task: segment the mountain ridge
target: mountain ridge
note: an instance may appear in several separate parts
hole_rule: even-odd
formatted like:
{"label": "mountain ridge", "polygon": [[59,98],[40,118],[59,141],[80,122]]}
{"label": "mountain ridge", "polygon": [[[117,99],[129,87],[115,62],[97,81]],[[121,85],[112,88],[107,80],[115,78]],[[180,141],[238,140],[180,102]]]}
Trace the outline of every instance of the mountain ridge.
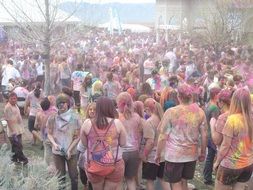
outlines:
{"label": "mountain ridge", "polygon": [[155,3],[141,3],[137,4],[125,3],[116,3],[96,4],[86,3],[84,2],[77,4],[73,2],[65,2],[61,4],[60,3],[59,8],[62,10],[68,13],[72,13],[78,6],[77,10],[74,15],[75,16],[80,19],[85,23],[92,25],[100,24],[105,23],[110,21],[110,9],[117,14],[119,19],[121,23],[154,23],[155,21]]}

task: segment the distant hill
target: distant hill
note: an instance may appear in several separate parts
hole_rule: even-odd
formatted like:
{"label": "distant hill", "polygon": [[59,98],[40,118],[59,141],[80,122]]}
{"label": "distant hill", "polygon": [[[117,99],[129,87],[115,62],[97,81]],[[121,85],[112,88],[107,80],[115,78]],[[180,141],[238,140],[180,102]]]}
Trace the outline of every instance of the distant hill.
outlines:
{"label": "distant hill", "polygon": [[[145,23],[149,24],[155,22],[155,3],[132,4],[113,3],[103,4],[94,4],[86,3],[82,2],[78,7],[78,10],[74,15],[80,19],[85,23],[94,25],[95,24],[99,24],[107,22],[109,22],[110,17],[109,14],[110,7],[114,10],[117,10],[120,20],[123,23]],[[76,4],[72,2],[67,2],[60,4],[60,9],[67,12],[71,13],[74,9],[75,11]]]}

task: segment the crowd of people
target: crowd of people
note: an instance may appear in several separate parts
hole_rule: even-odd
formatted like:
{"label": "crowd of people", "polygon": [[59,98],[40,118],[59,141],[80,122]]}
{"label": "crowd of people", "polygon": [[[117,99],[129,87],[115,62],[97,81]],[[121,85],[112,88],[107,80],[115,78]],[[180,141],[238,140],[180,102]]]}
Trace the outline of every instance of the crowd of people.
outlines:
{"label": "crowd of people", "polygon": [[[2,80],[1,85],[2,92],[9,91],[4,111],[4,116],[8,123],[7,132],[13,151],[12,162],[28,164],[29,160],[22,152],[22,135],[24,128],[21,114],[28,116],[28,128],[32,135],[33,143],[40,141],[43,145],[45,162],[50,171],[54,171],[62,176],[66,176],[66,166],[70,178],[72,190],[78,190],[78,175],[85,189],[103,190],[122,189],[124,185],[129,190],[143,189],[155,190],[155,181],[159,181],[161,188],[165,190],[188,190],[187,180],[193,179],[197,161],[204,162],[203,178],[206,185],[215,185],[216,190],[237,189],[244,189],[253,172],[253,120],[252,116],[253,86],[253,50],[250,46],[232,43],[224,45],[203,45],[198,39],[175,32],[170,33],[168,43],[162,37],[158,43],[153,33],[142,34],[130,33],[112,36],[103,31],[95,30],[84,36],[79,36],[68,42],[63,42],[52,48],[50,68],[50,95],[43,92],[44,79],[43,54],[40,54],[38,45],[26,45],[12,41],[7,44],[6,51],[1,53]],[[60,181],[64,182],[65,178],[61,176]],[[215,180],[212,174],[216,174]]]}

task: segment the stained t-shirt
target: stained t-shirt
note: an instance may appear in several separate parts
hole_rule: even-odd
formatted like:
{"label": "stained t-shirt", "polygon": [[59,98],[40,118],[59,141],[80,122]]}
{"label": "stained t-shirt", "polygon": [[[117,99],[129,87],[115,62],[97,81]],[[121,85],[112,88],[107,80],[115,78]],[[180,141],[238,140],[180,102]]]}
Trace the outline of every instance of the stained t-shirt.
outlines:
{"label": "stained t-shirt", "polygon": [[[55,140],[56,143],[65,151],[67,151],[71,144],[74,139],[79,138],[78,133],[81,127],[81,121],[78,115],[71,109],[70,108],[67,112],[60,114],[56,114],[52,115],[48,118],[47,125],[47,130],[49,129],[53,129],[53,133],[52,135]],[[62,155],[61,151],[55,150],[53,146],[52,149],[53,154]],[[77,154],[77,149],[73,147],[71,154],[72,155]]]}
{"label": "stained t-shirt", "polygon": [[221,114],[218,118],[215,124],[215,131],[222,134],[222,131],[226,123],[227,119],[229,115],[229,112],[224,112],[226,113]]}
{"label": "stained t-shirt", "polygon": [[120,93],[121,89],[120,83],[117,81],[108,81],[103,85],[103,89],[105,93],[106,92],[107,97],[111,99],[116,99],[117,95]]}
{"label": "stained t-shirt", "polygon": [[139,115],[135,113],[133,113],[130,119],[125,119],[124,115],[120,113],[119,114],[119,118],[120,120],[123,124],[126,130],[127,135],[126,138],[126,145],[122,148],[123,150],[123,152],[129,152],[133,151],[140,150],[141,137],[143,126],[142,128],[142,124],[143,124]]}
{"label": "stained t-shirt", "polygon": [[161,129],[161,135],[167,135],[166,143],[165,148],[165,159],[166,161],[178,163],[179,162],[188,162],[197,160],[198,156],[198,146],[201,127],[204,131],[207,128],[205,115],[203,110],[195,103],[188,105],[179,105],[175,107],[168,109],[165,113],[163,118],[161,122],[165,119],[165,123],[167,120],[167,123],[165,127]]}
{"label": "stained t-shirt", "polygon": [[27,99],[30,103],[30,109],[29,116],[36,116],[37,113],[42,110],[40,103],[43,98],[45,97],[43,92],[41,89],[41,93],[39,98],[35,97],[34,92],[34,90],[32,91],[28,94]]}
{"label": "stained t-shirt", "polygon": [[71,76],[71,80],[73,81],[73,90],[76,91],[80,91],[80,90],[82,86],[82,82],[83,84],[84,79],[87,75],[89,72],[79,71],[74,71]]}
{"label": "stained t-shirt", "polygon": [[158,126],[160,122],[160,119],[156,116],[151,116],[146,122],[145,128],[144,126],[143,129],[143,138],[145,142],[148,139],[152,139],[154,141],[154,145],[151,151],[147,157],[147,162],[151,163],[155,163],[155,159],[157,147],[158,137]]}
{"label": "stained t-shirt", "polygon": [[233,114],[229,116],[228,117],[227,121],[222,131],[222,134],[231,138],[232,138],[231,144],[229,148],[228,152],[221,162],[221,166],[232,169],[240,169],[248,166],[252,164],[253,164],[253,144],[249,137],[248,132],[248,128],[246,127],[244,122],[244,118],[242,114]]}

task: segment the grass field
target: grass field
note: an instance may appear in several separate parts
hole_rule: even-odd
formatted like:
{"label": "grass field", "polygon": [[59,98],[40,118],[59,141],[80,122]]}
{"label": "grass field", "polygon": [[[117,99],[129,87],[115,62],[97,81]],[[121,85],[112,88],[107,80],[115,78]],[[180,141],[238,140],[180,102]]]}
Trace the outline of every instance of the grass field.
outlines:
{"label": "grass field", "polygon": [[[32,137],[31,133],[28,131],[27,122],[27,118],[23,118],[23,120],[25,128],[25,132],[23,135],[23,140],[24,152],[27,157],[28,157],[30,162],[32,162],[34,158],[35,159],[41,159],[42,161],[43,155],[43,150],[41,150],[42,143],[37,143],[36,145],[32,145],[31,143]],[[196,169],[195,176],[193,180],[189,181],[189,183],[193,184],[197,189],[202,190],[209,190],[213,189],[213,186],[208,186],[203,183],[203,177],[202,173],[203,169],[203,163],[198,163]],[[4,105],[3,103],[0,103],[0,118],[2,118]],[[79,183],[80,190],[83,189],[80,180]],[[3,136],[0,136],[0,143],[3,139]]]}

